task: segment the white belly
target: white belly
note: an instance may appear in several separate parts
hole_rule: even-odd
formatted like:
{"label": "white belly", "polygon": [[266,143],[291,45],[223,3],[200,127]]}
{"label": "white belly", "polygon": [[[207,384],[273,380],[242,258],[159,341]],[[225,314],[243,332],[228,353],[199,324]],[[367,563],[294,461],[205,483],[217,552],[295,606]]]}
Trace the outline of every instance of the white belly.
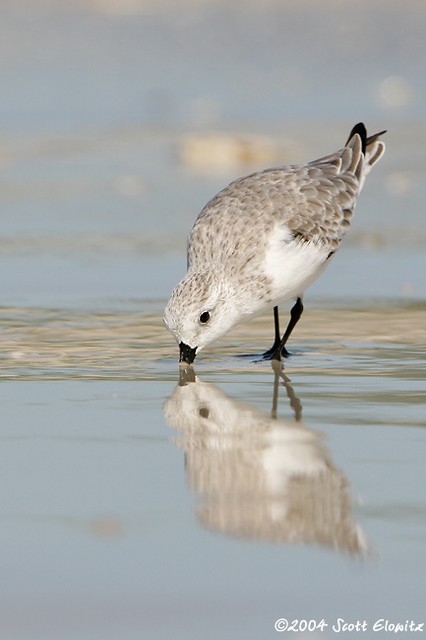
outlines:
{"label": "white belly", "polygon": [[326,267],[329,249],[313,242],[302,242],[294,240],[290,241],[291,234],[287,228],[281,228],[274,234],[266,254],[265,265],[265,271],[272,281],[272,296],[274,305],[294,297],[301,296],[306,288],[313,283]]}

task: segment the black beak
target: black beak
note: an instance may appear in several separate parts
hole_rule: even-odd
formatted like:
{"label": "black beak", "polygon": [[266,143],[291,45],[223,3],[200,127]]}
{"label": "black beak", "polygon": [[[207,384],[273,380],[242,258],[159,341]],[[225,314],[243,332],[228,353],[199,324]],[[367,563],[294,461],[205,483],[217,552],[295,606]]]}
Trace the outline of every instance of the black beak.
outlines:
{"label": "black beak", "polygon": [[190,347],[182,342],[179,345],[180,351],[180,355],[179,362],[184,362],[189,364],[193,363],[194,359],[195,359],[197,347],[193,348]]}

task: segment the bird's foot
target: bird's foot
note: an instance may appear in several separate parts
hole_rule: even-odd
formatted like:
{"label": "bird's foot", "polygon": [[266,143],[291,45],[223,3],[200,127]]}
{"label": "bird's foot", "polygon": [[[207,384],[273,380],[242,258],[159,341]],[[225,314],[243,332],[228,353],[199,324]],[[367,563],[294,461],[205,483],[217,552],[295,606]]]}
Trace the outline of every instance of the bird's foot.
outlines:
{"label": "bird's foot", "polygon": [[290,357],[290,354],[284,346],[280,352],[280,345],[277,346],[273,345],[273,347],[264,353],[262,355],[262,359],[267,360],[276,360],[281,361],[281,358],[285,358]]}

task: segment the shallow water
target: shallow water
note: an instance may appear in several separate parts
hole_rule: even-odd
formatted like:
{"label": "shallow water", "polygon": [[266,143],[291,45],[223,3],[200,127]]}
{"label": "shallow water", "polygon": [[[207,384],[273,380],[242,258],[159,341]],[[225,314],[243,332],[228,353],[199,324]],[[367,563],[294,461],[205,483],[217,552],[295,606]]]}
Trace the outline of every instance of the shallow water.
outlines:
{"label": "shallow water", "polygon": [[214,349],[200,355],[194,371],[178,368],[176,351],[162,325],[157,302],[144,314],[134,302],[100,311],[13,307],[1,309],[2,358],[1,497],[2,631],[5,638],[163,638],[274,637],[277,618],[325,620],[330,626],[317,637],[335,637],[331,626],[338,618],[367,620],[369,625],[383,617],[396,622],[423,621],[426,535],[425,472],[424,305],[420,303],[381,308],[316,306],[306,311],[283,374],[275,374],[269,363],[254,361],[272,327],[268,317],[239,328]]}

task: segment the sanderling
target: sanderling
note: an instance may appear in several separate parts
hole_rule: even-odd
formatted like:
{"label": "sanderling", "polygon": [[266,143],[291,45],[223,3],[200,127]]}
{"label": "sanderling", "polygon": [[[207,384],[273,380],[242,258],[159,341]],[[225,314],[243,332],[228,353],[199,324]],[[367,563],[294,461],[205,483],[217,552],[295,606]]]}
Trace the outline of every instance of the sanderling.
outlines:
{"label": "sanderling", "polygon": [[[275,339],[272,348],[263,355],[276,361],[287,355],[285,345],[303,310],[302,298],[304,290],[320,275],[339,246],[350,224],[357,197],[369,172],[384,153],[385,144],[377,138],[386,131],[368,137],[364,124],[359,123],[352,130],[344,147],[336,152],[304,165],[291,165],[268,169],[237,179],[208,202],[199,215],[188,238],[188,272],[175,288],[164,312],[164,322],[179,344],[181,362],[192,363],[197,353],[240,321],[270,308],[274,311]],[[290,320],[282,338],[279,329],[278,304],[292,298],[297,299],[290,313]]]}

